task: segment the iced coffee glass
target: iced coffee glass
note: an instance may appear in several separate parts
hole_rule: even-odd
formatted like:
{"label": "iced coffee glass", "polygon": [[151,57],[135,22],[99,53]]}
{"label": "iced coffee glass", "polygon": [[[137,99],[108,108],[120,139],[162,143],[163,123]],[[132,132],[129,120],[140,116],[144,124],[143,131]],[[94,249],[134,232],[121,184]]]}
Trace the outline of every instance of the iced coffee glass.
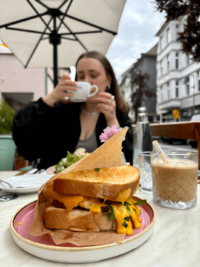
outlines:
{"label": "iced coffee glass", "polygon": [[179,209],[184,209],[191,208],[196,206],[197,198],[197,187],[198,165],[198,152],[176,151],[170,151],[164,152],[169,162],[168,164],[163,162],[158,152],[153,151],[151,154],[152,180],[153,184],[153,201],[158,205],[170,208]]}

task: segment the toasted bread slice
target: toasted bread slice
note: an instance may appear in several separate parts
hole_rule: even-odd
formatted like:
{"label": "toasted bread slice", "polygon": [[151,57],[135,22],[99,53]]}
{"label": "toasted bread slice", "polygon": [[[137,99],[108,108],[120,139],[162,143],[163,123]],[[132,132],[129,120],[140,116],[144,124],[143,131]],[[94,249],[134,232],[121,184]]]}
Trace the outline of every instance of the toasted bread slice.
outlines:
{"label": "toasted bread slice", "polygon": [[52,206],[48,206],[50,207],[47,207],[44,213],[45,226],[49,229],[66,230],[78,231],[97,232],[101,231],[116,230],[117,228],[117,223],[115,219],[111,221],[110,221],[108,216],[106,214],[89,212],[89,211],[79,209],[75,209],[69,212],[66,209],[56,208]]}
{"label": "toasted bread slice", "polygon": [[101,198],[116,199],[120,192],[122,192],[130,188],[130,194],[132,195],[135,191],[138,186],[140,175],[139,170],[130,165],[128,166],[124,166],[107,168],[93,169],[86,170],[74,172],[73,171],[65,174],[61,174],[58,178],[54,180],[53,190],[60,193],[68,194],[72,194],[91,197],[97,198]]}

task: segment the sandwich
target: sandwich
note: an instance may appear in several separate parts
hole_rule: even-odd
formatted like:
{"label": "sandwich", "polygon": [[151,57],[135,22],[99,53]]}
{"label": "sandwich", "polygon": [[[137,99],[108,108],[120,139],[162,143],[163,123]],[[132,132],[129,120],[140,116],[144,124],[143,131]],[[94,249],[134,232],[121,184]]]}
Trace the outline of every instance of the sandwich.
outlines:
{"label": "sandwich", "polygon": [[104,168],[97,168],[78,171],[72,171],[58,175],[51,186],[46,186],[43,190],[44,196],[52,203],[44,210],[44,220],[46,229],[69,230],[79,232],[90,232],[111,231],[115,231],[120,234],[133,235],[133,228],[141,228],[140,209],[138,205],[143,204],[134,200],[132,196],[138,190],[140,174],[139,175],[139,170],[129,165],[128,166],[124,166]]}

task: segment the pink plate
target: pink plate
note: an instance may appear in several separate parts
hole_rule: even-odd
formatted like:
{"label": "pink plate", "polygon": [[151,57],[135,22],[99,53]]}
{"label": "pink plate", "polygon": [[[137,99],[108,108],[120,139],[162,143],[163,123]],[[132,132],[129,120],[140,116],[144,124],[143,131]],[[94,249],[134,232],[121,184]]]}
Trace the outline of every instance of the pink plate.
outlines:
{"label": "pink plate", "polygon": [[[36,201],[31,203],[24,207],[18,212],[13,221],[13,225],[16,232],[22,237],[30,241],[41,244],[50,246],[63,247],[75,247],[77,246],[69,243],[65,243],[60,245],[56,245],[49,235],[46,234],[41,236],[34,236],[30,235],[29,230],[33,220],[34,216],[34,208],[36,204]],[[140,206],[141,211],[141,215],[140,216],[142,220],[141,223],[141,228],[139,229],[134,229],[133,233],[134,234],[129,236],[125,236],[125,240],[127,240],[137,235],[149,226],[153,220],[155,215],[153,210],[151,206],[147,203],[144,204]],[[136,200],[141,200],[141,199],[134,196],[135,201]],[[18,223],[22,223],[19,226]]]}

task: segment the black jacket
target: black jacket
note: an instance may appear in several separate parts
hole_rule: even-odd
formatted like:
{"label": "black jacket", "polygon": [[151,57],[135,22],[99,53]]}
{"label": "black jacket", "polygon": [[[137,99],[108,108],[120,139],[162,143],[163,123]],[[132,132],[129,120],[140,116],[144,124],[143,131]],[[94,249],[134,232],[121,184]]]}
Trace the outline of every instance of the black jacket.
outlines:
{"label": "black jacket", "polygon": [[[28,104],[25,107],[15,114],[12,128],[13,138],[20,154],[26,159],[30,161],[36,160],[37,158],[41,158],[38,168],[43,168],[45,169],[58,163],[60,159],[66,157],[67,151],[74,152],[81,132],[80,119],[80,103],[76,103],[64,105],[57,102],[53,107],[48,106],[41,98],[39,100]],[[122,116],[120,112],[117,112],[117,118],[121,127],[129,127],[126,136],[126,140],[122,143],[125,156],[127,161],[132,163],[133,136],[132,131],[132,124],[128,115]],[[100,135],[107,126],[106,120],[103,114],[101,112],[95,129],[98,146],[102,144],[99,138]]]}

